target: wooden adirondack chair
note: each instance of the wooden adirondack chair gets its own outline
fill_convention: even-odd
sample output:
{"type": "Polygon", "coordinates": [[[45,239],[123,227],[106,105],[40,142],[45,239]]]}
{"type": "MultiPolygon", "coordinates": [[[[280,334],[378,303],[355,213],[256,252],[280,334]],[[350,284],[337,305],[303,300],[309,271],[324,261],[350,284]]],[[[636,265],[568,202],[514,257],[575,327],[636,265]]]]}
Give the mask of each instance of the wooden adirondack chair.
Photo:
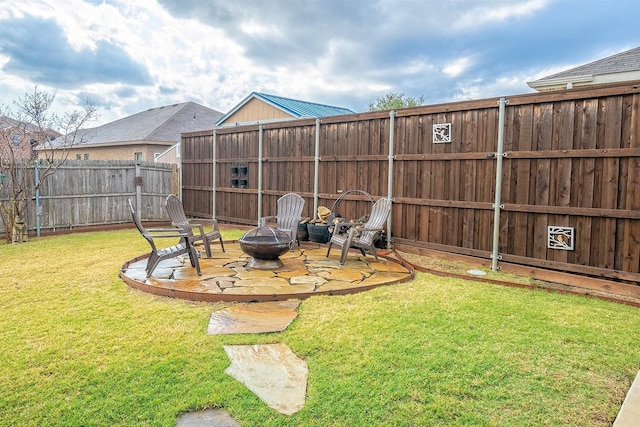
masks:
{"type": "Polygon", "coordinates": [[[177,196],[172,194],[167,197],[165,202],[165,206],[173,225],[181,229],[188,234],[188,238],[191,245],[197,242],[202,241],[207,257],[211,257],[211,250],[210,246],[212,240],[219,239],[223,253],[225,251],[223,241],[218,228],[218,224],[216,219],[188,219],[185,214],[182,203],[177,196]],[[211,231],[206,231],[202,224],[207,223],[211,225],[211,231]]]}
{"type": "Polygon", "coordinates": [[[391,209],[391,200],[384,198],[380,198],[373,206],[368,221],[361,226],[346,222],[340,222],[335,225],[333,233],[330,239],[327,254],[328,258],[333,243],[339,245],[342,249],[340,265],[344,265],[349,248],[358,248],[364,257],[367,251],[370,253],[378,260],[376,249],[374,245],[376,239],[383,230],[391,209]]]}
{"type": "Polygon", "coordinates": [[[147,241],[151,247],[151,252],[149,256],[145,270],[148,278],[160,262],[166,259],[174,258],[188,253],[192,267],[195,267],[198,275],[201,275],[201,272],[197,252],[188,239],[188,233],[175,228],[157,228],[145,229],[137,215],[130,199],[128,200],[132,217],[137,229],[140,233],[147,241]],[[159,249],[154,240],[162,238],[170,238],[174,239],[179,238],[180,242],[172,246],[159,249]]]}
{"type": "Polygon", "coordinates": [[[290,236],[290,242],[297,241],[299,242],[297,238],[297,232],[298,226],[302,218],[301,217],[305,202],[305,201],[302,197],[295,193],[288,193],[277,199],[277,214],[274,216],[261,217],[259,221],[259,226],[265,226],[270,221],[276,221],[276,228],[285,232],[290,236]]]}

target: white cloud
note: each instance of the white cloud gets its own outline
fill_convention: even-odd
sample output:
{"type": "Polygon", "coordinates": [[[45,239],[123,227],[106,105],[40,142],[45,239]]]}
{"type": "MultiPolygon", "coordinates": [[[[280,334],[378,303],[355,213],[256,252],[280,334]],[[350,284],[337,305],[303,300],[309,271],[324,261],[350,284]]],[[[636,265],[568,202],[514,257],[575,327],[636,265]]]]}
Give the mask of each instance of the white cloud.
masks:
{"type": "Polygon", "coordinates": [[[497,0],[499,1],[481,2],[471,2],[469,9],[462,13],[458,18],[453,21],[453,28],[459,31],[462,30],[474,29],[491,24],[499,23],[507,21],[513,18],[518,19],[529,16],[543,9],[548,6],[550,0],[526,0],[522,1],[506,0],[497,0]]]}
{"type": "Polygon", "coordinates": [[[446,64],[442,71],[450,78],[454,78],[459,76],[463,74],[472,64],[471,57],[462,57],[456,59],[453,61],[446,64]]]}
{"type": "MultiPolygon", "coordinates": [[[[406,0],[372,0],[368,2],[335,0],[283,0],[203,1],[165,0],[0,0],[7,5],[0,10],[0,27],[34,18],[56,20],[48,27],[57,31],[53,53],[36,52],[32,45],[23,52],[0,41],[0,90],[5,98],[33,89],[34,83],[28,76],[39,76],[48,71],[67,80],[57,83],[46,83],[44,89],[58,89],[58,100],[74,108],[79,96],[93,95],[102,105],[104,122],[160,105],[191,100],[225,112],[253,90],[358,109],[388,92],[399,92],[437,102],[529,92],[526,82],[571,65],[548,59],[552,55],[571,64],[583,63],[604,51],[618,51],[638,44],[633,16],[611,12],[617,26],[600,26],[611,7],[595,4],[588,8],[575,8],[580,0],[466,0],[444,1],[406,0]],[[599,26],[599,32],[579,32],[556,24],[551,47],[545,48],[545,34],[538,28],[561,20],[599,26]],[[65,75],[55,74],[60,60],[74,62],[65,75]],[[77,54],[65,56],[63,51],[68,45],[77,54]],[[615,38],[615,42],[605,41],[610,30],[615,38]],[[55,62],[44,67],[42,58],[55,62]]],[[[619,9],[632,4],[631,0],[618,0],[619,9]]]]}

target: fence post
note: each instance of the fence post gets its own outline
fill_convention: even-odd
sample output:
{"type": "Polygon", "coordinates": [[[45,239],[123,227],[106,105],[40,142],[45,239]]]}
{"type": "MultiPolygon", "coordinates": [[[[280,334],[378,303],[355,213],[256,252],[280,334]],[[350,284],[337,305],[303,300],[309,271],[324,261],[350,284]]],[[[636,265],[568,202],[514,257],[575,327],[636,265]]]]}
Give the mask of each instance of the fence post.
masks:
{"type": "Polygon", "coordinates": [[[216,154],[217,148],[217,134],[216,130],[213,130],[212,158],[212,218],[216,219],[216,187],[217,183],[216,179],[217,167],[217,158],[216,154]]]}
{"type": "Polygon", "coordinates": [[[34,165],[35,179],[36,190],[35,191],[35,198],[36,220],[36,236],[39,237],[41,236],[41,216],[40,193],[40,188],[39,184],[40,179],[39,168],[39,159],[36,158],[34,165]]]}
{"type": "Polygon", "coordinates": [[[495,200],[493,205],[494,211],[493,244],[493,251],[491,256],[492,260],[492,271],[498,271],[498,261],[500,257],[498,253],[499,245],[500,217],[501,209],[504,207],[501,205],[502,167],[504,152],[504,136],[505,114],[505,106],[507,102],[504,97],[499,99],[499,113],[498,134],[496,158],[495,200]]]}
{"type": "Polygon", "coordinates": [[[320,118],[316,118],[315,148],[314,167],[314,203],[313,218],[315,218],[316,213],[318,209],[319,199],[319,173],[320,151],[320,126],[321,122],[320,118]]]}
{"type": "Polygon", "coordinates": [[[141,167],[139,162],[136,162],[135,167],[135,176],[136,198],[136,210],[139,218],[142,220],[142,205],[141,198],[142,188],[142,184],[141,167]]]}
{"type": "Polygon", "coordinates": [[[258,152],[258,186],[257,193],[258,199],[258,207],[257,212],[258,216],[257,221],[259,225],[262,214],[262,195],[263,191],[262,187],[263,173],[262,169],[263,161],[263,126],[261,123],[259,126],[259,138],[258,145],[259,143],[258,152]]]}
{"type": "MultiPolygon", "coordinates": [[[[396,113],[393,109],[389,112],[390,122],[389,140],[388,169],[388,197],[393,203],[393,180],[394,150],[395,126],[395,119],[396,113]]],[[[388,216],[387,221],[387,241],[386,243],[387,249],[391,249],[391,237],[392,215],[392,209],[391,209],[388,216]]]]}

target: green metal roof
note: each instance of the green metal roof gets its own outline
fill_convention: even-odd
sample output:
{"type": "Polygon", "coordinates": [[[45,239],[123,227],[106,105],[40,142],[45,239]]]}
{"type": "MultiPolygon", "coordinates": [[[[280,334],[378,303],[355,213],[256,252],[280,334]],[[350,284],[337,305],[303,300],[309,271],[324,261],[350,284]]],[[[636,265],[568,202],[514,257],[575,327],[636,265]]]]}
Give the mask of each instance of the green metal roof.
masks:
{"type": "Polygon", "coordinates": [[[229,117],[237,111],[250,100],[254,98],[258,99],[283,111],[295,118],[314,118],[350,114],[356,113],[350,109],[322,104],[309,102],[283,97],[255,92],[253,92],[215,123],[220,126],[229,117]]]}

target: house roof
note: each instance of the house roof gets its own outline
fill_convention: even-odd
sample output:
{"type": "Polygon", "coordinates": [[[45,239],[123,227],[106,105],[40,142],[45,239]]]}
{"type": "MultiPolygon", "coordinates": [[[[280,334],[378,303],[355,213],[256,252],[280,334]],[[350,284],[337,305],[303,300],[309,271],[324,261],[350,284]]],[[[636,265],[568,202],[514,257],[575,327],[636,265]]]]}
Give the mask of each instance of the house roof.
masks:
{"type": "Polygon", "coordinates": [[[315,118],[356,113],[350,109],[323,104],[308,102],[279,96],[253,92],[249,95],[226,114],[217,121],[215,125],[220,125],[229,117],[240,109],[252,99],[258,99],[278,109],[295,118],[315,118]]]}
{"type": "Polygon", "coordinates": [[[37,147],[32,144],[35,140],[39,144],[44,143],[41,139],[46,137],[48,143],[61,135],[60,133],[52,129],[48,129],[41,131],[38,126],[31,123],[22,122],[7,116],[3,115],[0,118],[0,130],[3,134],[2,138],[7,142],[11,141],[11,147],[9,147],[12,151],[14,156],[21,158],[30,158],[32,150],[37,147]]]}
{"type": "Polygon", "coordinates": [[[216,120],[223,115],[220,112],[192,102],[181,103],[153,108],[94,128],[85,129],[79,132],[84,144],[97,144],[106,145],[124,142],[157,142],[167,144],[173,144],[180,141],[181,133],[212,129],[216,120]]]}
{"type": "Polygon", "coordinates": [[[574,82],[588,82],[597,83],[597,77],[622,73],[636,73],[640,71],[640,46],[632,49],[598,60],[548,76],[542,78],[528,83],[530,87],[536,88],[557,82],[559,83],[574,82]]]}

